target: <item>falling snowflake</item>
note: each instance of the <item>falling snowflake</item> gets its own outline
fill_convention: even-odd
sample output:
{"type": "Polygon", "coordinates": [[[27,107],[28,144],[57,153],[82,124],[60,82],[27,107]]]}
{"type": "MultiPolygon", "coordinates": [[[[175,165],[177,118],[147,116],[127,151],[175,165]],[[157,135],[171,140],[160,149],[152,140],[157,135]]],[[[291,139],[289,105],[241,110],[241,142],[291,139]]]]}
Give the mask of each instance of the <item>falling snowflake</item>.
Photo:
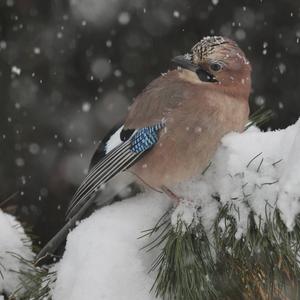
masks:
{"type": "Polygon", "coordinates": [[[21,69],[16,66],[12,66],[11,71],[13,74],[20,75],[21,73],[21,69]]]}
{"type": "Polygon", "coordinates": [[[88,102],[84,102],[82,105],[82,111],[85,112],[89,112],[91,108],[91,104],[88,102]]]}

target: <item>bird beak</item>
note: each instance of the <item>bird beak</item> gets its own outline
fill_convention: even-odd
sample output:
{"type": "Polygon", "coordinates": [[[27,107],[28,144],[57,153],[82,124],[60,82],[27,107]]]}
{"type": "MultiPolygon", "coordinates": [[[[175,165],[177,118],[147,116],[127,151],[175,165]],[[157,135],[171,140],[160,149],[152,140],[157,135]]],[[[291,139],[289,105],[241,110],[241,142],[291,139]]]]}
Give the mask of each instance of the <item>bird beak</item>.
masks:
{"type": "Polygon", "coordinates": [[[186,55],[179,55],[181,56],[177,56],[172,59],[172,62],[176,65],[182,68],[187,69],[194,72],[198,69],[198,66],[191,61],[186,55]]]}

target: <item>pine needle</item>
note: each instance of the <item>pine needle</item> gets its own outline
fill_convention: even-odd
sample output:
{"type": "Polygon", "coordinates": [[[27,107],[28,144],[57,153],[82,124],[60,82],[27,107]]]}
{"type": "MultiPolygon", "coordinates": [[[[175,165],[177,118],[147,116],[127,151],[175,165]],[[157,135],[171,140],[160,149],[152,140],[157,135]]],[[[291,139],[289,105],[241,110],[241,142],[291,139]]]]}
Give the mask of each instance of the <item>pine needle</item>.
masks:
{"type": "Polygon", "coordinates": [[[260,221],[256,224],[253,212],[249,214],[247,231],[240,240],[236,237],[237,227],[235,219],[230,215],[230,210],[234,207],[224,206],[220,209],[212,230],[212,238],[209,239],[201,223],[201,219],[188,226],[179,219],[175,227],[171,226],[170,212],[164,214],[159,223],[153,229],[148,231],[148,236],[157,236],[145,248],[148,252],[160,245],[162,249],[159,255],[152,264],[151,272],[158,272],[152,289],[157,297],[170,300],[226,299],[230,300],[239,299],[300,299],[300,273],[299,262],[300,239],[300,216],[296,220],[295,230],[289,232],[281,219],[279,210],[275,209],[272,216],[269,212],[268,206],[266,202],[266,220],[264,224],[260,221]],[[221,227],[220,223],[226,225],[221,227]]]}
{"type": "Polygon", "coordinates": [[[267,111],[263,106],[256,111],[250,115],[249,119],[250,119],[249,123],[247,124],[245,130],[252,126],[256,126],[259,127],[263,125],[269,121],[274,118],[274,114],[272,110],[268,109],[267,111]]]}
{"type": "Polygon", "coordinates": [[[10,296],[9,300],[13,300],[17,299],[24,300],[51,300],[51,288],[53,287],[56,280],[56,272],[51,270],[51,266],[36,267],[33,262],[27,260],[18,255],[14,255],[24,266],[23,271],[17,272],[19,275],[20,283],[15,292],[10,296]]]}

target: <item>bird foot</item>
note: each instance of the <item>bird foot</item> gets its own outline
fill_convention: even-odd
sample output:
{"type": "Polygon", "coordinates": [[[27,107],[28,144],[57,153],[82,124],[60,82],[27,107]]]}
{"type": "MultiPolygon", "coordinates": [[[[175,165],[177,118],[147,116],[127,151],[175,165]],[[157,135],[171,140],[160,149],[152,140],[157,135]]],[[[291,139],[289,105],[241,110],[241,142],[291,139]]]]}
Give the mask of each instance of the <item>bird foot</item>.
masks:
{"type": "Polygon", "coordinates": [[[179,196],[172,191],[168,188],[164,186],[163,185],[162,190],[174,203],[176,207],[184,200],[184,198],[179,196]]]}

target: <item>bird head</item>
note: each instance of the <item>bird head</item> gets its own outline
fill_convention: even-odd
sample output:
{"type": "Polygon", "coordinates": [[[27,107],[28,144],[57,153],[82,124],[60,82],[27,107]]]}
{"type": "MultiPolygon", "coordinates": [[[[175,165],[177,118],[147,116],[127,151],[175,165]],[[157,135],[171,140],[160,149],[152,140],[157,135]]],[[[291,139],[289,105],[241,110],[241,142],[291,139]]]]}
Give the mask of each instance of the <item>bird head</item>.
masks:
{"type": "Polygon", "coordinates": [[[194,73],[193,75],[188,78],[194,82],[204,83],[202,82],[217,84],[225,88],[230,88],[240,86],[244,86],[243,90],[250,90],[251,84],[251,66],[244,53],[234,41],[220,36],[209,36],[204,38],[192,47],[191,53],[182,56],[178,56],[173,59],[174,63],[181,68],[186,69],[194,73]]]}

